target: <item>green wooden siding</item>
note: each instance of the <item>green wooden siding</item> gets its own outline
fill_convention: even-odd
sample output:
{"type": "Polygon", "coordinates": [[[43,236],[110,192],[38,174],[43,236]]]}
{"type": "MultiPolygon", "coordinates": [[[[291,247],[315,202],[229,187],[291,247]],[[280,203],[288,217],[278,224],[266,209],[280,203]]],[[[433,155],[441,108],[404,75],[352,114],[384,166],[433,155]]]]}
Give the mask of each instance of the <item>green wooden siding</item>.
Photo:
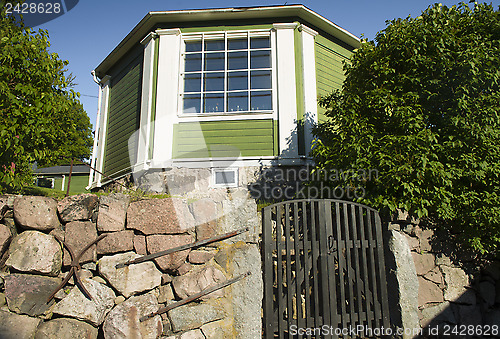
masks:
{"type": "MultiPolygon", "coordinates": [[[[317,80],[317,92],[318,96],[323,96],[328,94],[337,89],[341,89],[345,77],[343,69],[343,62],[349,59],[351,52],[335,43],[320,35],[317,35],[315,39],[316,74],[317,80]]],[[[324,114],[325,110],[319,107],[318,114],[319,121],[323,121],[325,118],[324,114]]]]}
{"type": "Polygon", "coordinates": [[[272,118],[264,120],[242,120],[198,122],[181,123],[174,125],[174,137],[173,154],[174,158],[179,158],[236,157],[238,156],[247,157],[271,156],[275,155],[275,130],[272,118]]]}
{"type": "MultiPolygon", "coordinates": [[[[88,184],[89,180],[89,174],[73,174],[71,178],[70,187],[70,194],[78,194],[88,192],[85,188],[88,184]]],[[[62,188],[62,181],[63,181],[62,177],[57,176],[52,178],[54,178],[54,190],[67,192],[67,185],[69,177],[67,174],[65,178],[65,184],[62,188]]],[[[51,178],[48,175],[47,178],[51,178]]]]}
{"type": "Polygon", "coordinates": [[[107,133],[105,143],[104,174],[115,177],[126,173],[130,168],[130,163],[136,160],[129,157],[129,138],[139,127],[140,110],[141,106],[142,76],[142,54],[134,59],[126,66],[122,70],[117,76],[113,77],[110,92],[108,112],[107,133]]]}

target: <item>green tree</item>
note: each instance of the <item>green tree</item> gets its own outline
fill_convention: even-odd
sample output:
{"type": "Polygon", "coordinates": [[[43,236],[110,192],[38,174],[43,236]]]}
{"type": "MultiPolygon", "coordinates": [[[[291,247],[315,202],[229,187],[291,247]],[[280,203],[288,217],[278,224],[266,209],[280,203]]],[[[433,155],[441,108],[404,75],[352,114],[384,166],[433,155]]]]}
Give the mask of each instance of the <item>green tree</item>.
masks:
{"type": "Polygon", "coordinates": [[[0,17],[0,163],[0,191],[14,190],[32,182],[31,166],[36,161],[40,166],[56,164],[62,156],[82,159],[89,156],[91,144],[91,124],[78,99],[78,94],[71,89],[71,77],[65,75],[68,62],[60,60],[57,54],[48,52],[50,44],[47,31],[41,30],[35,32],[2,10],[0,17]]]}
{"type": "Polygon", "coordinates": [[[451,229],[464,242],[482,253],[497,251],[500,240],[500,12],[487,4],[474,4],[473,9],[462,3],[450,8],[437,4],[430,7],[418,17],[388,21],[386,29],[378,33],[374,42],[364,42],[345,66],[346,79],[342,90],[321,99],[320,103],[327,109],[328,121],[319,125],[316,131],[319,140],[313,153],[319,169],[351,169],[353,174],[360,169],[378,169],[378,178],[369,181],[362,175],[352,175],[331,184],[363,188],[366,193],[361,201],[387,212],[401,208],[451,229]]]}

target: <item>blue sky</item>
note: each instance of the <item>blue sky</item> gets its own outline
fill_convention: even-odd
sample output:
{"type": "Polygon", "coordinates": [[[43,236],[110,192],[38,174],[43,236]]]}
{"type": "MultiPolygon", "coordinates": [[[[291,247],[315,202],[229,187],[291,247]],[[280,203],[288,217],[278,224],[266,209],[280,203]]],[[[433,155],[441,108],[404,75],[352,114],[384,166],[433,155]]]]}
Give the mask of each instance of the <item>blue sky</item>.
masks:
{"type": "MultiPolygon", "coordinates": [[[[286,1],[279,1],[213,0],[209,1],[191,0],[176,1],[166,0],[124,0],[120,1],[104,0],[80,0],[79,4],[66,14],[47,23],[36,27],[48,30],[51,43],[51,51],[59,54],[60,58],[69,61],[68,71],[76,76],[74,89],[82,94],[80,99],[94,126],[96,121],[98,98],[98,86],[94,83],[90,73],[133,28],[149,11],[156,11],[209,8],[243,7],[269,5],[283,5],[286,1]]],[[[300,3],[330,20],[357,36],[363,35],[371,41],[379,30],[383,30],[386,26],[385,21],[409,16],[415,17],[436,1],[423,0],[304,0],[300,2],[288,1],[288,4],[300,3]]],[[[445,5],[450,6],[458,3],[458,1],[440,1],[445,5]]],[[[498,9],[500,0],[490,2],[498,9]]]]}

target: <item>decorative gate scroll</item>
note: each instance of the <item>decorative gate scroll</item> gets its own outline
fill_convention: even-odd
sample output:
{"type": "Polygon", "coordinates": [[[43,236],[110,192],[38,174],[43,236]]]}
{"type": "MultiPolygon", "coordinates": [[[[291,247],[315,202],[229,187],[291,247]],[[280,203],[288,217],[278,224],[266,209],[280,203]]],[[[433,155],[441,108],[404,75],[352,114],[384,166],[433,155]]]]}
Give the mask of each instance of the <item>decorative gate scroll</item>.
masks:
{"type": "MultiPolygon", "coordinates": [[[[329,328],[328,333],[315,334],[302,337],[325,338],[335,338],[343,330],[351,328],[366,328],[363,336],[370,337],[370,331],[389,327],[389,315],[381,222],[379,214],[376,210],[360,204],[337,200],[295,200],[272,205],[263,209],[263,239],[262,243],[264,266],[264,338],[274,338],[297,337],[298,329],[309,329],[310,334],[314,329],[329,328]]],[[[350,337],[349,333],[340,337],[350,337]]]]}

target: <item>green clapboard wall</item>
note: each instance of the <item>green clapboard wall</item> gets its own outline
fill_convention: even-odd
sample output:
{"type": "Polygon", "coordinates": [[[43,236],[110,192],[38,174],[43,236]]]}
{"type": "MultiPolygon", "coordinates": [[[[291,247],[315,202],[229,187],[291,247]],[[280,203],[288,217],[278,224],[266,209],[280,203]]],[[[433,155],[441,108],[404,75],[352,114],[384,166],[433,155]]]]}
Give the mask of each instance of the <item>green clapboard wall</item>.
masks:
{"type": "MultiPolygon", "coordinates": [[[[135,163],[134,154],[129,155],[129,138],[139,127],[142,84],[142,53],[136,57],[117,74],[111,81],[107,127],[107,133],[105,143],[104,174],[115,177],[125,173],[131,168],[130,164],[131,160],[135,163]]],[[[132,148],[136,150],[136,141],[133,141],[132,148]]]]}
{"type": "MultiPolygon", "coordinates": [[[[319,97],[326,95],[337,89],[341,89],[345,77],[343,69],[343,62],[348,60],[352,53],[348,50],[320,35],[317,35],[315,39],[316,71],[317,79],[317,93],[319,97]]],[[[318,121],[325,121],[324,109],[319,107],[318,114],[318,121]]]]}
{"type": "Polygon", "coordinates": [[[267,119],[263,120],[219,121],[181,123],[174,125],[174,141],[173,150],[174,158],[186,158],[229,157],[231,158],[240,156],[247,157],[271,156],[275,155],[274,144],[275,146],[275,127],[272,119],[267,119]]]}

